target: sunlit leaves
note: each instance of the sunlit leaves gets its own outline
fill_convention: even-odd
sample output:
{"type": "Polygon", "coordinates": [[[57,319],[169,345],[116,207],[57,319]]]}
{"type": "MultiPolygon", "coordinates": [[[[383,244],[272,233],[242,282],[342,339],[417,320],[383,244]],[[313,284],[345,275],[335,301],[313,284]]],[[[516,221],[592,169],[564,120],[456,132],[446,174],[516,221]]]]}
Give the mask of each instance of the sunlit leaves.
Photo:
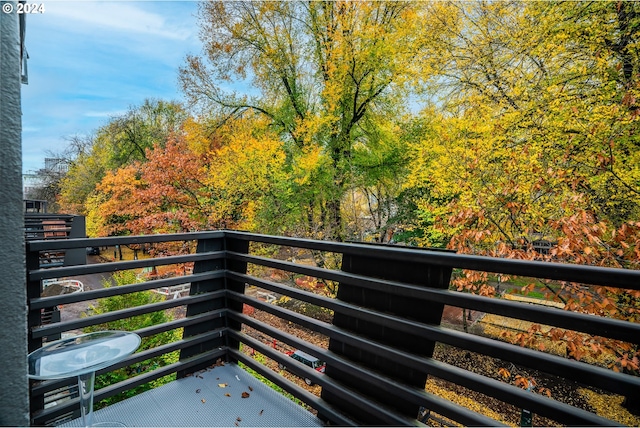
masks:
{"type": "Polygon", "coordinates": [[[282,142],[267,128],[264,119],[242,118],[235,121],[226,123],[218,132],[221,142],[219,147],[210,152],[205,183],[211,190],[211,207],[208,223],[220,227],[229,227],[254,230],[267,219],[272,220],[268,215],[262,215],[263,210],[274,208],[264,205],[275,204],[281,198],[286,198],[286,187],[281,186],[289,181],[284,169],[285,155],[282,142]]]}
{"type": "Polygon", "coordinates": [[[180,133],[180,127],[187,114],[178,103],[159,100],[145,100],[142,105],[130,108],[126,113],[113,117],[104,125],[99,128],[71,164],[68,172],[62,181],[61,188],[60,202],[65,212],[87,213],[85,204],[91,196],[96,186],[108,171],[112,172],[135,161],[145,161],[147,150],[156,145],[162,146],[171,135],[180,133]]]}
{"type": "Polygon", "coordinates": [[[93,201],[98,204],[95,210],[101,226],[98,230],[101,236],[132,234],[182,232],[196,230],[206,224],[208,206],[204,204],[208,190],[203,186],[204,172],[202,159],[188,149],[183,139],[168,140],[163,147],[157,146],[148,152],[148,161],[144,163],[135,162],[114,172],[108,172],[96,189],[99,196],[93,201]]]}
{"type": "MultiPolygon", "coordinates": [[[[345,229],[342,205],[346,196],[360,187],[363,181],[356,183],[356,178],[366,177],[369,169],[357,170],[354,157],[359,144],[375,152],[375,141],[369,137],[378,129],[380,117],[387,123],[407,109],[410,92],[430,74],[435,57],[430,50],[434,33],[443,31],[442,24],[416,2],[348,2],[344,1],[292,2],[246,2],[207,2],[201,6],[200,12],[205,58],[190,57],[180,75],[182,87],[190,101],[221,122],[237,119],[247,113],[261,116],[267,121],[273,136],[283,142],[287,171],[292,174],[294,199],[281,198],[280,205],[297,204],[301,215],[292,227],[307,235],[345,239],[345,229]],[[251,85],[242,96],[228,89],[227,82],[251,85]]],[[[366,191],[376,191],[374,187],[366,187],[366,191]]]]}
{"type": "MultiPolygon", "coordinates": [[[[449,247],[458,251],[512,258],[561,261],[589,265],[640,268],[640,228],[640,191],[637,99],[640,86],[637,26],[640,18],[637,5],[629,2],[454,2],[447,28],[448,40],[441,40],[442,66],[430,86],[440,97],[440,108],[422,112],[423,136],[411,144],[412,170],[406,188],[429,190],[415,206],[433,219],[432,229],[450,237],[449,247]]],[[[563,302],[565,309],[633,321],[637,320],[638,302],[631,291],[580,284],[541,284],[523,286],[523,291],[544,290],[547,299],[563,302]]],[[[637,346],[566,331],[544,331],[533,328],[514,334],[505,331],[505,338],[521,345],[539,348],[545,335],[566,344],[566,356],[582,360],[608,355],[613,368],[635,373],[634,358],[638,358],[637,346]]],[[[486,278],[467,270],[452,284],[459,290],[492,295],[486,278]]],[[[428,233],[421,242],[428,244],[428,233]]]]}

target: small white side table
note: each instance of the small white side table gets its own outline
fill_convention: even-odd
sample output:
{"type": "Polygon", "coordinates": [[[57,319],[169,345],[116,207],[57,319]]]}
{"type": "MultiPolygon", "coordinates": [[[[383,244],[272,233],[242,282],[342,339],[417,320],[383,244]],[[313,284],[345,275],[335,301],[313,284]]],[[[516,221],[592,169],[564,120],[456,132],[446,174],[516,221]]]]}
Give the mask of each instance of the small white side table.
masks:
{"type": "Polygon", "coordinates": [[[110,366],[124,359],[135,351],[139,347],[141,339],[137,334],[123,331],[100,331],[73,337],[49,343],[28,355],[29,368],[28,373],[29,378],[36,380],[47,380],[67,378],[77,376],[80,399],[81,418],[85,427],[93,426],[93,399],[95,372],[99,370],[110,366]]]}

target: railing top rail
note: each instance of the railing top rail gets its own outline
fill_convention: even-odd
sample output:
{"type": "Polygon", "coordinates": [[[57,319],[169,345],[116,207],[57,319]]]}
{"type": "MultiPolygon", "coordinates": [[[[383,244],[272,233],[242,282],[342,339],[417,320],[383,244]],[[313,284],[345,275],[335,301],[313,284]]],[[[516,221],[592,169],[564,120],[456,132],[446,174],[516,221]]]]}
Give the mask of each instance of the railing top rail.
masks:
{"type": "Polygon", "coordinates": [[[288,246],[376,258],[380,258],[413,262],[435,264],[448,267],[532,277],[599,285],[630,289],[640,290],[640,270],[634,270],[561,263],[510,259],[471,255],[419,248],[396,246],[374,246],[367,244],[332,242],[315,240],[255,234],[246,232],[225,231],[225,236],[240,239],[271,244],[288,246]]]}
{"type": "Polygon", "coordinates": [[[93,246],[110,246],[130,244],[136,244],[166,242],[191,240],[224,238],[225,231],[203,231],[201,232],[192,232],[171,234],[137,235],[99,238],[77,238],[54,241],[48,240],[35,240],[27,243],[27,247],[28,251],[39,251],[79,248],[93,246]]]}
{"type": "Polygon", "coordinates": [[[26,212],[25,211],[24,216],[27,219],[42,219],[46,220],[51,219],[71,219],[78,216],[71,214],[64,214],[48,213],[26,212]]]}
{"type": "Polygon", "coordinates": [[[99,238],[79,238],[60,240],[36,240],[27,242],[28,251],[43,251],[55,249],[67,249],[91,246],[107,246],[178,241],[183,240],[214,239],[226,237],[269,244],[280,245],[375,258],[381,258],[411,262],[437,264],[441,266],[515,275],[599,285],[629,289],[640,290],[640,270],[634,270],[561,263],[510,259],[471,255],[421,248],[397,246],[379,246],[362,243],[348,243],[266,235],[237,231],[220,230],[214,231],[193,232],[172,234],[145,235],[99,238]]]}

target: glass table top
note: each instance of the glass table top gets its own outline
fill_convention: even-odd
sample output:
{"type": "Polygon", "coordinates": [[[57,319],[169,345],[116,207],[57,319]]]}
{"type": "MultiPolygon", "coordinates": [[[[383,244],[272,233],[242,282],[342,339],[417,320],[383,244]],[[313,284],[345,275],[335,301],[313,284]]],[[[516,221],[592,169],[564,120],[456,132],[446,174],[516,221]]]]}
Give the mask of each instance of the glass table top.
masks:
{"type": "Polygon", "coordinates": [[[29,372],[28,377],[38,380],[53,379],[59,379],[86,374],[112,365],[122,360],[135,351],[140,344],[141,340],[137,334],[123,331],[101,331],[69,338],[49,343],[28,355],[29,372]]]}

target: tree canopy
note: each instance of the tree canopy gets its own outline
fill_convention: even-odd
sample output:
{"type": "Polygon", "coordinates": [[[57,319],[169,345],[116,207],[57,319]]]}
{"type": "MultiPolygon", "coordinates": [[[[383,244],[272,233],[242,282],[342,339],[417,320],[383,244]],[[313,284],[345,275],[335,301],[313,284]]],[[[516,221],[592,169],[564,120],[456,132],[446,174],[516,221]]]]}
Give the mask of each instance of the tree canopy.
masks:
{"type": "Polygon", "coordinates": [[[190,108],[158,100],[148,101],[101,127],[90,141],[79,145],[77,156],[60,184],[60,205],[89,215],[92,234],[114,234],[229,227],[331,239],[397,240],[423,245],[445,245],[462,252],[544,258],[610,266],[637,267],[640,212],[640,177],[638,141],[638,5],[628,2],[296,2],[203,2],[199,15],[204,54],[187,57],[178,77],[190,108]],[[554,244],[550,254],[542,254],[533,247],[542,240],[554,244]]]}
{"type": "Polygon", "coordinates": [[[418,5],[410,2],[293,2],[247,1],[243,2],[210,2],[200,5],[200,19],[205,55],[189,57],[179,77],[189,102],[225,122],[247,112],[260,116],[281,139],[292,181],[290,194],[297,199],[281,202],[284,206],[294,202],[303,207],[303,217],[308,224],[300,223],[305,233],[320,237],[345,239],[345,227],[342,206],[346,195],[355,185],[356,177],[368,173],[369,169],[361,168],[356,175],[358,152],[370,151],[379,141],[375,136],[408,109],[412,86],[430,71],[428,44],[431,33],[441,31],[440,24],[434,27],[418,5]],[[227,90],[230,84],[250,81],[252,91],[242,94],[227,90]]]}
{"type": "MultiPolygon", "coordinates": [[[[152,100],[101,127],[89,143],[81,147],[61,185],[60,205],[87,214],[90,234],[113,235],[232,228],[334,240],[360,240],[446,247],[458,252],[638,269],[640,261],[640,43],[640,3],[617,1],[535,2],[513,1],[440,2],[340,1],[272,1],[204,2],[198,13],[204,52],[187,57],[178,75],[187,106],[152,100]]],[[[584,290],[580,284],[541,284],[550,298],[563,302],[567,309],[632,320],[640,313],[640,293],[600,287],[584,290]]],[[[572,344],[576,356],[585,349],[615,348],[627,369],[638,370],[637,350],[623,344],[585,343],[568,332],[554,332],[572,344]]],[[[455,288],[487,295],[496,293],[485,275],[469,272],[456,279],[455,288]]]]}

